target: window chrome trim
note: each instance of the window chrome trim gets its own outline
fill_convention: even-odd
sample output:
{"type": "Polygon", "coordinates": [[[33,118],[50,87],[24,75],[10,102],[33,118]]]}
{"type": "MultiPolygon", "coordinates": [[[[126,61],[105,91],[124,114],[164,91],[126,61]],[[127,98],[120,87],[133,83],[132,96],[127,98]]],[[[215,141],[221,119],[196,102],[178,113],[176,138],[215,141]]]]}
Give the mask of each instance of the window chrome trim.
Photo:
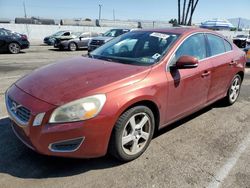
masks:
{"type": "MultiPolygon", "coordinates": [[[[222,37],[218,34],[218,35],[213,33],[207,32],[196,32],[194,33],[193,33],[187,36],[175,49],[168,60],[166,64],[166,72],[169,72],[170,69],[168,68],[170,67],[169,64],[171,61],[174,55],[179,48],[186,40],[194,35],[199,34],[203,34],[205,38],[206,33],[207,34],[209,34],[217,36],[223,39],[224,40],[226,40],[226,39],[222,37]]],[[[231,45],[232,49],[229,51],[225,51],[227,52],[222,53],[207,57],[203,59],[199,60],[199,62],[201,62],[209,59],[212,58],[222,55],[229,53],[233,51],[233,47],[231,43],[232,42],[230,42],[227,40],[228,41],[231,45]]],[[[225,47],[225,44],[224,45],[225,47]]]]}

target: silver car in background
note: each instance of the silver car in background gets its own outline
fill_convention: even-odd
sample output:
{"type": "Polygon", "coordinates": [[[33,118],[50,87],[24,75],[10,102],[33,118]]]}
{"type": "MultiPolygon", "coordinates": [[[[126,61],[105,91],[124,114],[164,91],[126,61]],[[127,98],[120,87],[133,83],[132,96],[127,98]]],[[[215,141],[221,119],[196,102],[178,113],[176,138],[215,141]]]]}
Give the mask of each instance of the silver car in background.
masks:
{"type": "Polygon", "coordinates": [[[68,40],[64,40],[58,41],[57,45],[55,46],[53,46],[62,50],[66,50],[75,51],[81,49],[86,49],[88,48],[88,44],[90,40],[94,37],[96,37],[100,35],[100,34],[93,32],[77,32],[73,34],[76,35],[73,39],[68,40]]]}

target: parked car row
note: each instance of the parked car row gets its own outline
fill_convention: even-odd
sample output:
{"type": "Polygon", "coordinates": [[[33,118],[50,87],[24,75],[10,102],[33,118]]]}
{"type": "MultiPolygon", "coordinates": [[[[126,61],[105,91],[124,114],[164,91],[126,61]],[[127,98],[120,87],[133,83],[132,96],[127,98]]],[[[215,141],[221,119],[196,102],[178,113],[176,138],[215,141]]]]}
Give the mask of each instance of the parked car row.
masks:
{"type": "MultiPolygon", "coordinates": [[[[90,52],[104,44],[114,38],[127,32],[132,31],[129,29],[112,29],[103,34],[95,32],[81,32],[63,31],[59,31],[51,35],[44,38],[43,43],[47,45],[52,45],[56,48],[63,50],[68,50],[73,51],[81,49],[86,49],[90,52]]],[[[23,49],[29,48],[30,44],[26,35],[11,31],[4,28],[0,28],[0,52],[8,52],[13,54],[17,54],[23,49]]]]}
{"type": "Polygon", "coordinates": [[[130,29],[112,29],[103,34],[101,34],[94,32],[78,32],[64,31],[60,31],[50,36],[45,37],[44,39],[44,43],[48,45],[54,45],[54,47],[59,49],[62,50],[68,50],[73,51],[81,49],[88,49],[89,52],[92,51],[97,48],[114,38],[125,33],[130,31],[130,29]]]}

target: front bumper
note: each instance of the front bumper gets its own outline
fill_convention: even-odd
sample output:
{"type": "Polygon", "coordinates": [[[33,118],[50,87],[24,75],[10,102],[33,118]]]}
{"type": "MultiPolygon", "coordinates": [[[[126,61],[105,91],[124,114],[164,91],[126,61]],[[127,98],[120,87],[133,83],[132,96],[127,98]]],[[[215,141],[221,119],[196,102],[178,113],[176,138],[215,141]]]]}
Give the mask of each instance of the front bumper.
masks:
{"type": "Polygon", "coordinates": [[[54,43],[54,47],[57,48],[66,50],[67,48],[68,50],[68,45],[60,43],[54,43]]]}
{"type": "Polygon", "coordinates": [[[11,125],[14,132],[21,141],[29,148],[39,153],[47,155],[68,157],[77,158],[88,158],[104,156],[107,151],[109,140],[114,122],[114,118],[111,118],[106,115],[99,114],[98,116],[92,119],[85,121],[71,123],[55,124],[49,124],[48,122],[50,115],[56,107],[56,106],[49,104],[34,97],[26,93],[14,85],[8,91],[7,95],[31,111],[31,115],[26,125],[21,125],[13,115],[12,113],[9,113],[12,123],[11,125]],[[39,126],[33,126],[34,117],[41,112],[46,112],[41,125],[39,126]]]}

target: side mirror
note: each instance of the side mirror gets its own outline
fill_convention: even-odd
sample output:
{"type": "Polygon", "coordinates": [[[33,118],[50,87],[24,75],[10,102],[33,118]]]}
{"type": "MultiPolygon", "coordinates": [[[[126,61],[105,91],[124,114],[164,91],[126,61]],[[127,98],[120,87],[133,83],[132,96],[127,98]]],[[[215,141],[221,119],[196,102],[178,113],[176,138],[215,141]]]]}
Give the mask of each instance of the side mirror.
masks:
{"type": "Polygon", "coordinates": [[[82,39],[81,35],[79,38],[80,42],[82,39]]]}
{"type": "Polygon", "coordinates": [[[179,69],[187,69],[196,68],[198,65],[198,59],[196,57],[188,56],[182,56],[177,60],[176,64],[176,68],[179,69]]]}

